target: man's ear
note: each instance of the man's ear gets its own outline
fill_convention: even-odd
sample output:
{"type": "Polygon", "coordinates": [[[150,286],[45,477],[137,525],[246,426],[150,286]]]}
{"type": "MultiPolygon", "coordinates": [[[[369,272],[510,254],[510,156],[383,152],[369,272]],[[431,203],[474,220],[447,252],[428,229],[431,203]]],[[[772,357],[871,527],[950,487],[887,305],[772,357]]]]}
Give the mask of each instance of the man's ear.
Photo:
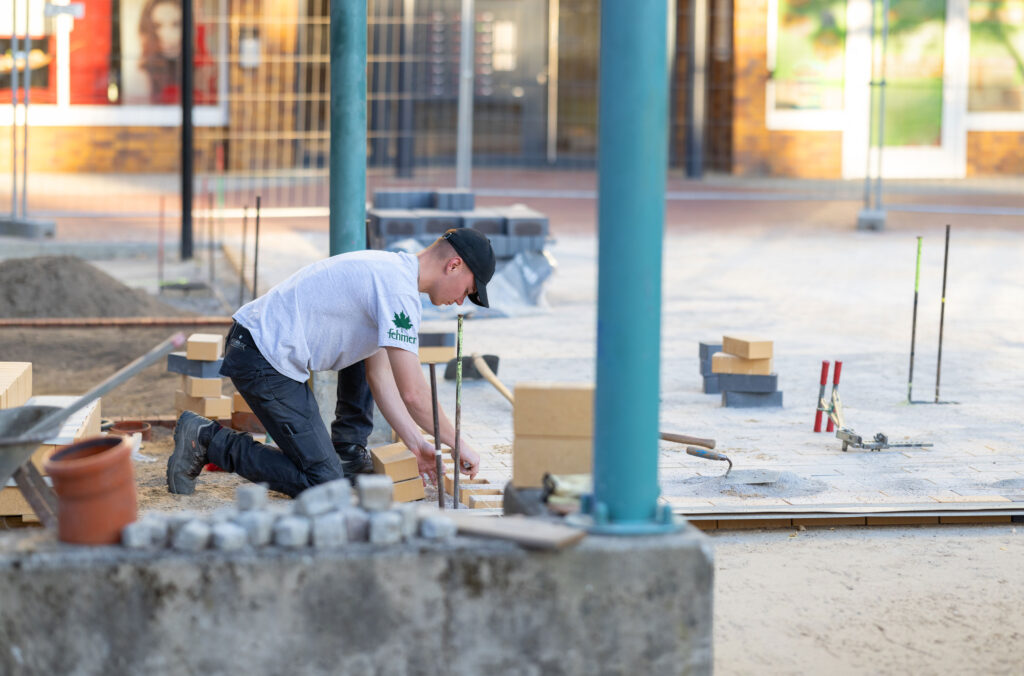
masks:
{"type": "Polygon", "coordinates": [[[463,263],[462,259],[459,257],[453,257],[448,260],[446,266],[446,271],[451,273],[458,272],[463,263]]]}

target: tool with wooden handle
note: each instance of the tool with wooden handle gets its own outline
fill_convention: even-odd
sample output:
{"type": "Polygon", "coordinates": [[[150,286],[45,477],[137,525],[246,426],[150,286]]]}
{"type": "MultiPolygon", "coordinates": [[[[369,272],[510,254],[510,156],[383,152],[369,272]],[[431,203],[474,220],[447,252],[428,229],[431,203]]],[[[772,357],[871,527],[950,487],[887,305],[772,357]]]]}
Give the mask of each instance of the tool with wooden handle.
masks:
{"type": "Polygon", "coordinates": [[[724,454],[692,446],[689,446],[685,449],[687,454],[710,460],[720,461],[724,461],[728,463],[728,469],[724,476],[728,476],[732,469],[732,461],[724,454]]]}
{"type": "Polygon", "coordinates": [[[659,438],[666,441],[687,445],[700,446],[710,449],[714,449],[717,442],[713,439],[707,439],[673,433],[663,432],[659,432],[659,438]]]}

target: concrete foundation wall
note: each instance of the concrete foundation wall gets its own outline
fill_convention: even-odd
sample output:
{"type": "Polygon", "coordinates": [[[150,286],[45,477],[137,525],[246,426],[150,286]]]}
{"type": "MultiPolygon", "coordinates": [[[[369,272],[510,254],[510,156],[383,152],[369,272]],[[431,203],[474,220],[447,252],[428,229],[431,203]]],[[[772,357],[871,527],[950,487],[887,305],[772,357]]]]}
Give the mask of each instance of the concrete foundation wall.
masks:
{"type": "Polygon", "coordinates": [[[269,549],[257,552],[184,554],[51,545],[28,552],[0,554],[0,673],[9,674],[261,674],[702,674],[711,672],[713,565],[707,538],[691,527],[679,535],[637,538],[589,537],[579,546],[560,553],[532,553],[506,543],[459,538],[453,545],[412,544],[382,548],[359,543],[334,552],[269,549]]]}

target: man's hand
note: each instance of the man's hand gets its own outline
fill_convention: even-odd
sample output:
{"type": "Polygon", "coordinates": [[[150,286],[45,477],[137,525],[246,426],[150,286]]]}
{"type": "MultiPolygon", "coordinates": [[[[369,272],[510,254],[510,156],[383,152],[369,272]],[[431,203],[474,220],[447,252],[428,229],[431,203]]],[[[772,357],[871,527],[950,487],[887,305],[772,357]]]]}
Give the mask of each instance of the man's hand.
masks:
{"type": "Polygon", "coordinates": [[[417,459],[418,470],[420,476],[428,478],[434,485],[438,485],[438,479],[436,471],[435,452],[434,445],[421,438],[421,443],[417,449],[412,449],[417,459]]]}
{"type": "Polygon", "coordinates": [[[468,475],[471,479],[475,477],[479,470],[480,459],[479,456],[470,446],[463,441],[460,444],[460,454],[461,472],[468,475]]]}

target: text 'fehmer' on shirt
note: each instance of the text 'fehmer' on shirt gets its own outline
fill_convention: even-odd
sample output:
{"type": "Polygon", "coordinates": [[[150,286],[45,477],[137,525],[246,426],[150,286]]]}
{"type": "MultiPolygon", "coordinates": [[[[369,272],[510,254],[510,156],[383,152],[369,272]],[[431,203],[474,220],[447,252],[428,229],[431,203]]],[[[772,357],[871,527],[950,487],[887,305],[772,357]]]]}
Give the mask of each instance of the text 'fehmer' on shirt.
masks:
{"type": "Polygon", "coordinates": [[[240,308],[232,317],[250,331],[261,353],[281,374],[301,382],[307,381],[310,371],[339,370],[370,356],[382,347],[399,347],[417,354],[421,306],[418,284],[418,259],[412,254],[367,250],[336,255],[303,268],[259,298],[240,308]]]}

